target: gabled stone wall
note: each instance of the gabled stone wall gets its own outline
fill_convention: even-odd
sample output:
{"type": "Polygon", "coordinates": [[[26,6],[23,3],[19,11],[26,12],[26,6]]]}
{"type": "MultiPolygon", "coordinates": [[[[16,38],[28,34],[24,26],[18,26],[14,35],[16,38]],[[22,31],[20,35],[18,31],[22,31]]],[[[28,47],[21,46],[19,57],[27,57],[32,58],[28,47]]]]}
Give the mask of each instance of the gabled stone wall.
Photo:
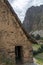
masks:
{"type": "Polygon", "coordinates": [[[22,46],[23,48],[23,58],[24,62],[28,62],[26,61],[30,62],[33,62],[32,49],[32,44],[27,38],[23,31],[19,25],[17,20],[15,19],[15,15],[12,14],[12,13],[5,3],[0,1],[0,50],[3,49],[4,49],[5,52],[8,57],[15,58],[15,46],[22,46]]]}

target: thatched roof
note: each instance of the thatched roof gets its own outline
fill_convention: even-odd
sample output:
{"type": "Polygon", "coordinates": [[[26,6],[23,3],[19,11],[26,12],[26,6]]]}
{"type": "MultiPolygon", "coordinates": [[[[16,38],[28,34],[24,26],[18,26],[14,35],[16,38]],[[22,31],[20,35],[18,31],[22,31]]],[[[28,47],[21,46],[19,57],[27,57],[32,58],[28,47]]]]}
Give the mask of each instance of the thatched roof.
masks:
{"type": "Polygon", "coordinates": [[[15,18],[19,24],[24,33],[29,40],[33,43],[37,43],[35,39],[32,38],[29,34],[30,33],[27,33],[22,24],[21,23],[21,22],[17,15],[8,1],[9,0],[4,0],[4,1],[7,5],[8,7],[11,11],[15,18]]]}

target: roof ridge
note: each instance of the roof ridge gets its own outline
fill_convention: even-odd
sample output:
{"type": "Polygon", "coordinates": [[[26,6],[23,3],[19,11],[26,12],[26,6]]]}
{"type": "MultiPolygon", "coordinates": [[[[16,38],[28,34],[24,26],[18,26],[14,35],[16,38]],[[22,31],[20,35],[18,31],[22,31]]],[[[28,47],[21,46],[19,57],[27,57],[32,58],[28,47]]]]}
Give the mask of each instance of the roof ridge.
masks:
{"type": "Polygon", "coordinates": [[[19,21],[18,22],[23,31],[28,39],[32,42],[35,43],[33,42],[37,43],[35,39],[32,38],[29,34],[30,33],[27,33],[22,24],[21,23],[21,22],[14,10],[8,1],[9,0],[4,0],[4,1],[7,5],[11,11],[14,16],[15,13],[15,19],[19,21]]]}

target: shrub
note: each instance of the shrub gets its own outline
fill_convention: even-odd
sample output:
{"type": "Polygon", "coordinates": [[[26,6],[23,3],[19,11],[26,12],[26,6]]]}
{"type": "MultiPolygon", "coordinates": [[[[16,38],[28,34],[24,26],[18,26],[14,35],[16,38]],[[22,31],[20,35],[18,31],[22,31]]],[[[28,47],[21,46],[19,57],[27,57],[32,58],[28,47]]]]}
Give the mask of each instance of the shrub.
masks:
{"type": "Polygon", "coordinates": [[[38,54],[43,52],[43,44],[41,44],[41,46],[37,51],[33,51],[33,54],[34,56],[38,54]]]}
{"type": "Polygon", "coordinates": [[[38,33],[35,37],[36,40],[39,40],[40,39],[40,35],[38,33]]]}

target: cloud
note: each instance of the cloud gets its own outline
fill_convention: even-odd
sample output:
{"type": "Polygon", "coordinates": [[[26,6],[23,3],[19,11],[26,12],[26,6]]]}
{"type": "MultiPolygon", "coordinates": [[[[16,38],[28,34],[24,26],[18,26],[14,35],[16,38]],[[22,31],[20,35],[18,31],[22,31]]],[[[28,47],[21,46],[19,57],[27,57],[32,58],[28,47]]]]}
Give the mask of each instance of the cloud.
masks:
{"type": "Polygon", "coordinates": [[[33,3],[34,6],[41,6],[39,5],[43,4],[43,0],[34,0],[33,3]]]}
{"type": "Polygon", "coordinates": [[[34,6],[38,6],[42,4],[43,4],[43,0],[9,0],[9,1],[11,4],[13,8],[17,14],[21,21],[23,21],[25,16],[26,11],[29,7],[34,6]]]}

